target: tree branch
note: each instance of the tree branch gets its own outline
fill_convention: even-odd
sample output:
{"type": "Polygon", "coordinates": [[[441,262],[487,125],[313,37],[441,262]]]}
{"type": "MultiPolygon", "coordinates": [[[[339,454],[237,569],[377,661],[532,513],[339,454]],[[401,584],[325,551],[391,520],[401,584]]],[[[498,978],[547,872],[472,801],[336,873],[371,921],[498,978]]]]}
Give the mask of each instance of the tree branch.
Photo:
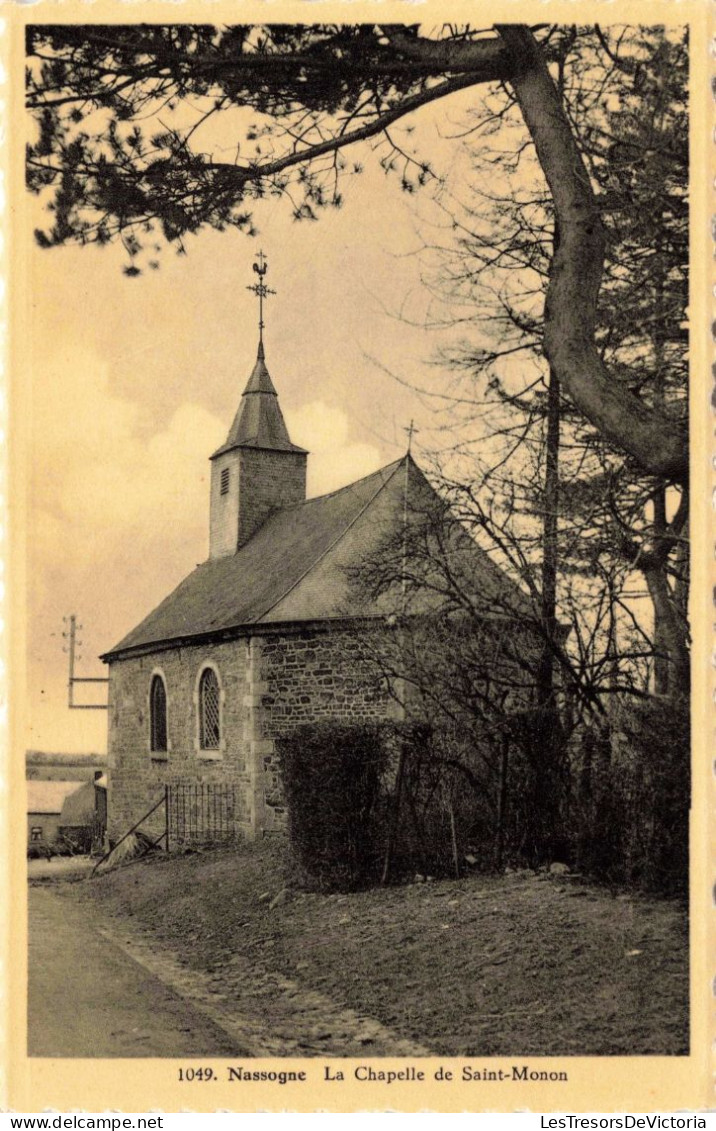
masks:
{"type": "Polygon", "coordinates": [[[205,168],[223,170],[230,174],[236,174],[236,178],[241,184],[260,180],[277,174],[290,167],[314,160],[319,157],[380,134],[390,125],[416,109],[456,91],[461,90],[488,79],[476,79],[473,74],[449,80],[417,94],[405,97],[396,107],[382,112],[373,122],[356,130],[338,135],[324,142],[311,145],[271,162],[241,166],[220,162],[205,162],[205,168]]]}
{"type": "Polygon", "coordinates": [[[553,259],[545,307],[544,341],[546,354],[565,389],[582,412],[612,444],[632,455],[646,472],[683,484],[688,478],[688,427],[660,412],[652,410],[612,377],[600,358],[595,343],[595,328],[604,254],[604,236],[600,216],[584,162],[578,150],[557,91],[530,30],[520,25],[498,25],[499,31],[511,53],[513,63],[512,84],[552,195],[560,236],[559,247],[553,259]]]}

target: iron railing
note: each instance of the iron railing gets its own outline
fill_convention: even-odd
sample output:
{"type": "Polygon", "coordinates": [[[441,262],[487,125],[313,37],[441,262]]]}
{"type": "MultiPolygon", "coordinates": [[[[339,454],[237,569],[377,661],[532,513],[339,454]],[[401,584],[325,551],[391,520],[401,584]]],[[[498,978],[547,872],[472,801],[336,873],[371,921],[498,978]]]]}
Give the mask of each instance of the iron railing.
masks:
{"type": "Polygon", "coordinates": [[[237,818],[236,786],[220,783],[184,783],[172,783],[166,787],[166,837],[168,850],[188,845],[226,843],[235,839],[237,818]]]}

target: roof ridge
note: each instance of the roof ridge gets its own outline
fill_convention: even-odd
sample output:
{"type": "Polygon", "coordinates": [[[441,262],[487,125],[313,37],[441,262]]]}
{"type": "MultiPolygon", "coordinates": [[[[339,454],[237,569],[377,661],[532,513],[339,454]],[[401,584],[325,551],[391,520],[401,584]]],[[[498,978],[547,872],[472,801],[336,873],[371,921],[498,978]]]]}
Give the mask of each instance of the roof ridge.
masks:
{"type": "Polygon", "coordinates": [[[301,508],[314,503],[320,502],[333,497],[357,487],[391,468],[390,477],[382,482],[386,484],[406,457],[401,457],[400,459],[384,466],[358,479],[319,496],[314,496],[280,508],[280,513],[301,508]]]}
{"type": "MultiPolygon", "coordinates": [[[[259,623],[299,585],[327,556],[343,539],[378,496],[387,486],[398,471],[406,457],[402,457],[400,460],[396,461],[390,474],[381,483],[379,487],[342,531],[295,581],[255,619],[253,623],[259,623]]],[[[377,475],[385,469],[380,469],[372,475],[377,475]]],[[[359,480],[349,486],[354,486],[363,481],[359,480]]],[[[370,474],[362,480],[371,478],[370,474]]],[[[328,496],[319,496],[323,498],[328,496]]]]}

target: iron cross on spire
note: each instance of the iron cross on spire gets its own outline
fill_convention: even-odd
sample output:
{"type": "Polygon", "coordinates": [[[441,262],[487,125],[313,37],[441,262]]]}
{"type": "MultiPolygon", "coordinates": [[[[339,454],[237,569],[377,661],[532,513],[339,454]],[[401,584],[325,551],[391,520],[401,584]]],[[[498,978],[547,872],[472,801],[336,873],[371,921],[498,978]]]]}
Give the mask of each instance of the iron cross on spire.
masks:
{"type": "Polygon", "coordinates": [[[269,295],[276,295],[275,291],[267,287],[264,280],[267,270],[267,261],[262,249],[256,255],[258,262],[253,264],[253,269],[258,277],[257,283],[246,288],[257,295],[259,299],[259,343],[263,347],[263,331],[264,327],[263,312],[263,303],[265,298],[269,295]]]}
{"type": "Polygon", "coordinates": [[[404,429],[408,437],[407,453],[411,455],[412,442],[413,436],[418,433],[419,429],[416,428],[412,419],[411,419],[409,427],[405,428],[404,429]]]}

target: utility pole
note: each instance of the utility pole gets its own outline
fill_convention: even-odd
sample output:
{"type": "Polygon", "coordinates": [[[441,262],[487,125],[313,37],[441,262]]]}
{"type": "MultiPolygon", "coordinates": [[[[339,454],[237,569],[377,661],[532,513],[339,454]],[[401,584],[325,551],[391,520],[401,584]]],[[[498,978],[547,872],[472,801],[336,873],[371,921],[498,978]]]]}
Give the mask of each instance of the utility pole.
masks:
{"type": "Polygon", "coordinates": [[[74,702],[74,686],[79,683],[86,684],[109,684],[108,677],[79,677],[75,675],[76,649],[82,643],[77,641],[77,631],[82,629],[82,625],[78,625],[76,614],[72,614],[68,617],[63,617],[63,621],[69,628],[61,634],[68,643],[62,650],[69,654],[68,697],[68,708],[86,710],[90,709],[107,710],[107,704],[79,704],[74,702]]]}

